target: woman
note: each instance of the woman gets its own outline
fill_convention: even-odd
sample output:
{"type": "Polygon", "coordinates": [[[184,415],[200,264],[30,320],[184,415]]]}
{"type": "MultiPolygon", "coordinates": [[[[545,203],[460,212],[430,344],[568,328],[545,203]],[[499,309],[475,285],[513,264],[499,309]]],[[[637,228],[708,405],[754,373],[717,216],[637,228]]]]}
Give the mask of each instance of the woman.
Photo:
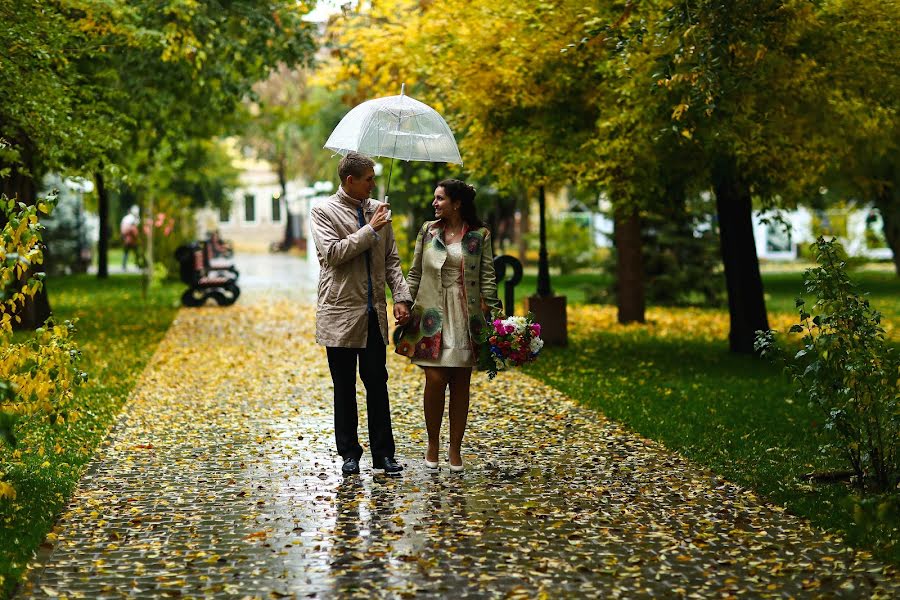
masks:
{"type": "Polygon", "coordinates": [[[428,439],[425,463],[428,468],[438,468],[440,430],[444,407],[445,392],[449,386],[449,410],[450,432],[449,462],[451,471],[463,471],[461,445],[468,415],[471,373],[477,356],[476,334],[486,325],[481,300],[489,307],[500,312],[501,305],[497,295],[490,232],[476,215],[474,188],[459,180],[449,179],[440,182],[435,189],[433,204],[436,220],[425,222],[417,238],[413,263],[407,278],[414,304],[409,323],[399,331],[396,351],[410,358],[425,371],[424,409],[428,439]]]}

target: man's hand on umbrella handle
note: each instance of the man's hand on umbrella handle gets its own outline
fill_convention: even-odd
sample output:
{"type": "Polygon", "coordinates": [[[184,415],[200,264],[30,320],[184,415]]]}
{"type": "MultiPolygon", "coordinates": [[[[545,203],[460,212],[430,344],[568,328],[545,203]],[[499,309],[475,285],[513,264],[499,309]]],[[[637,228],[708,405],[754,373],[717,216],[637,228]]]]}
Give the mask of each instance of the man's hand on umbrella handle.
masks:
{"type": "Polygon", "coordinates": [[[371,225],[376,232],[381,230],[390,220],[389,215],[390,204],[384,203],[377,207],[369,224],[371,225]]]}

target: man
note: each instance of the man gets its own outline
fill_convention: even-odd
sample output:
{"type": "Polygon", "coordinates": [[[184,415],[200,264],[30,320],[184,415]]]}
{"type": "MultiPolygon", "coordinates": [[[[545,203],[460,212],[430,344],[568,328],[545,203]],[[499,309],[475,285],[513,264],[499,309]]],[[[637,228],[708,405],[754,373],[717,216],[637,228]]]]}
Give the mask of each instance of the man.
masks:
{"type": "Polygon", "coordinates": [[[393,474],[403,469],[396,461],[387,390],[386,348],[388,337],[385,290],[385,283],[390,286],[394,302],[393,312],[397,324],[407,323],[412,299],[403,275],[389,216],[389,205],[369,198],[374,186],[374,161],[352,151],[339,162],[338,172],[341,183],[337,193],[313,206],[311,213],[311,228],[320,267],[316,320],[316,343],[325,346],[334,388],[334,418],[337,449],[344,461],[342,470],[345,475],[359,472],[359,461],[363,452],[357,436],[356,373],[358,361],[360,375],[366,390],[369,439],[374,468],[393,474]]]}

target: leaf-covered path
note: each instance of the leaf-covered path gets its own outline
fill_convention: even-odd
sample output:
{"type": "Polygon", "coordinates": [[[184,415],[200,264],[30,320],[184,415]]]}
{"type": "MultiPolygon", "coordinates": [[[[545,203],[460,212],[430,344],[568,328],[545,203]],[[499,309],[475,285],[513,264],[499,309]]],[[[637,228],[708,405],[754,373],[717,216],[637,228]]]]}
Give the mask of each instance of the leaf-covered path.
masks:
{"type": "MultiPolygon", "coordinates": [[[[446,469],[446,422],[441,470],[430,473],[422,463],[424,429],[420,406],[423,381],[419,370],[390,353],[392,409],[402,477],[373,474],[366,454],[361,475],[343,478],[332,441],[331,384],[323,349],[313,344],[314,314],[308,305],[271,294],[227,308],[182,310],[143,375],[115,430],[100,451],[47,545],[56,544],[34,563],[22,597],[116,598],[123,597],[454,597],[700,597],[749,595],[753,597],[895,597],[900,591],[900,575],[759,499],[574,403],[530,378],[506,372],[493,382],[474,374],[472,410],[464,450],[467,469],[461,476],[446,469]]],[[[361,439],[365,441],[365,410],[361,413],[361,439]]]]}

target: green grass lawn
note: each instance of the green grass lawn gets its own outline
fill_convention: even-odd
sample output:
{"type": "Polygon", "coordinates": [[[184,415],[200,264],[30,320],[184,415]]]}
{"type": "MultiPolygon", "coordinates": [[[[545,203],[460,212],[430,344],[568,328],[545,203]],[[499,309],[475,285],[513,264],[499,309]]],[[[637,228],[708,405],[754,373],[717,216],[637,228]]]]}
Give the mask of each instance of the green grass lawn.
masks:
{"type": "MultiPolygon", "coordinates": [[[[569,304],[581,304],[585,302],[589,291],[598,291],[610,285],[611,277],[607,273],[575,273],[564,276],[558,275],[551,275],[551,288],[554,295],[565,295],[569,304]]],[[[515,295],[517,306],[525,297],[535,294],[537,289],[537,275],[532,273],[525,273],[519,285],[515,289],[515,295]]],[[[502,281],[498,289],[499,298],[504,299],[504,289],[502,281]]]]}
{"type": "MultiPolygon", "coordinates": [[[[873,549],[884,559],[900,564],[900,522],[895,514],[880,526],[868,530],[854,524],[852,504],[847,501],[853,491],[845,483],[810,485],[798,476],[813,471],[848,467],[838,459],[820,452],[822,416],[800,398],[792,398],[791,386],[778,367],[754,358],[729,354],[725,332],[719,339],[702,339],[688,333],[676,339],[657,338],[647,329],[610,327],[607,331],[574,332],[570,323],[570,346],[545,350],[540,359],[525,370],[587,406],[599,410],[645,436],[661,442],[739,484],[753,488],[769,499],[829,530],[842,531],[852,544],[873,549]]],[[[872,302],[894,325],[900,315],[900,280],[891,273],[865,272],[850,275],[864,291],[870,291],[872,302]]],[[[770,312],[794,312],[794,299],[802,291],[802,273],[763,275],[770,312]]],[[[567,295],[571,303],[578,304],[579,292],[589,276],[553,277],[554,293],[567,295]]],[[[532,292],[528,287],[532,277],[518,291],[519,299],[532,292]]],[[[679,309],[672,309],[673,318],[680,318],[679,309]]]]}
{"type": "Polygon", "coordinates": [[[113,423],[144,367],[174,317],[183,286],[167,284],[151,290],[146,301],[142,298],[140,278],[136,276],[114,276],[103,282],[91,276],[73,276],[48,279],[47,287],[52,309],[58,320],[78,318],[76,339],[84,357],[80,366],[91,378],[77,393],[81,416],[64,428],[25,422],[19,429],[19,444],[15,455],[6,445],[0,445],[0,462],[8,480],[17,488],[17,498],[13,501],[0,501],[0,598],[9,595],[34,551],[44,540],[71,494],[87,463],[113,423]]]}
{"type": "MultiPolygon", "coordinates": [[[[900,278],[890,271],[851,271],[849,275],[851,280],[864,292],[868,293],[871,304],[883,314],[885,318],[896,323],[900,317],[900,278]]],[[[802,273],[768,273],[763,275],[768,310],[775,312],[787,312],[794,313],[794,298],[802,293],[802,273]]]]}

